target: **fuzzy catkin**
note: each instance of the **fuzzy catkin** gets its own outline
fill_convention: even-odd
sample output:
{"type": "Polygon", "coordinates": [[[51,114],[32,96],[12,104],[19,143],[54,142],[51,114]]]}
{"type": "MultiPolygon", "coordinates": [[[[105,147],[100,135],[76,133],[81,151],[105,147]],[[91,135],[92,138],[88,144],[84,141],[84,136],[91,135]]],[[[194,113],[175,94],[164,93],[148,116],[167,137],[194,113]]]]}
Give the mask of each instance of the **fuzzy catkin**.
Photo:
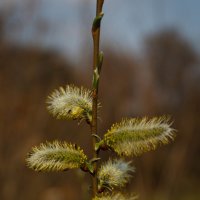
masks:
{"type": "Polygon", "coordinates": [[[105,134],[104,139],[101,143],[105,146],[107,146],[117,153],[118,155],[122,156],[131,156],[135,155],[136,156],[148,151],[153,150],[160,144],[167,144],[170,140],[174,138],[174,130],[170,126],[169,120],[163,116],[159,118],[154,118],[150,119],[146,118],[139,119],[135,118],[122,120],[122,122],[114,124],[109,131],[105,134]]]}
{"type": "Polygon", "coordinates": [[[29,153],[27,158],[26,161],[28,166],[36,171],[61,171],[69,169],[78,168],[82,166],[87,160],[87,157],[80,148],[68,143],[64,142],[61,142],[55,141],[51,143],[48,142],[43,144],[43,143],[38,147],[34,147],[30,153],[29,153]]]}
{"type": "Polygon", "coordinates": [[[92,199],[94,200],[134,200],[138,199],[138,196],[130,195],[131,196],[124,195],[121,193],[116,193],[109,195],[108,193],[106,196],[106,194],[99,197],[96,197],[92,199]]]}
{"type": "Polygon", "coordinates": [[[121,159],[117,159],[113,160],[110,160],[103,164],[100,168],[98,174],[98,187],[100,191],[103,187],[108,188],[111,190],[115,187],[124,187],[131,177],[131,172],[134,172],[134,168],[129,164],[132,162],[126,162],[121,159]]]}
{"type": "Polygon", "coordinates": [[[65,88],[61,87],[57,90],[55,90],[52,94],[48,96],[47,101],[46,101],[48,105],[47,108],[50,113],[55,117],[58,119],[80,119],[78,120],[84,119],[88,121],[89,122],[91,121],[92,105],[92,92],[89,90],[82,87],[80,88],[77,87],[72,85],[67,85],[65,88]]]}

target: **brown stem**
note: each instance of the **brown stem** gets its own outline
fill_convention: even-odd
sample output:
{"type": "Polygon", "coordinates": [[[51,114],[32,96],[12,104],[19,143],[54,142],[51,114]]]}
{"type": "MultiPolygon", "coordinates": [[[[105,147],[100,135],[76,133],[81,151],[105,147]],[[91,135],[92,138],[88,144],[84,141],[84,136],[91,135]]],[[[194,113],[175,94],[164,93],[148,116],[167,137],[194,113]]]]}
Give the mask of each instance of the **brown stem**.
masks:
{"type": "MultiPolygon", "coordinates": [[[[92,114],[92,118],[91,129],[93,148],[93,158],[97,158],[98,156],[98,152],[95,151],[96,137],[95,137],[92,135],[97,135],[97,118],[98,100],[98,83],[96,84],[93,83],[93,89],[92,87],[93,95],[92,114]]],[[[100,24],[98,28],[94,30],[92,28],[93,44],[93,72],[95,73],[95,70],[98,70],[99,52],[100,34],[100,24]]],[[[92,187],[93,185],[93,197],[95,197],[97,192],[97,162],[94,162],[93,165],[94,169],[93,182],[92,187]]],[[[97,0],[96,9],[96,17],[100,16],[100,14],[101,14],[104,1],[105,0],[97,0]]],[[[95,74],[93,74],[93,80],[95,75],[95,74]]]]}

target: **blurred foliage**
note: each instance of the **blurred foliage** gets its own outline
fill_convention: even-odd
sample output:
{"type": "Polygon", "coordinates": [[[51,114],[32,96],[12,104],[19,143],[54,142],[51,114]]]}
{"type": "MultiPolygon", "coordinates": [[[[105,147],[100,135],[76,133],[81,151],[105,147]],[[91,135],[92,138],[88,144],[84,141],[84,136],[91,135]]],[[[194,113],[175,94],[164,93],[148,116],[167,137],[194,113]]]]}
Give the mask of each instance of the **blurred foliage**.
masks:
{"type": "MultiPolygon", "coordinates": [[[[142,60],[138,61],[133,55],[125,53],[119,55],[109,49],[105,49],[105,61],[100,82],[100,99],[102,103],[99,132],[104,133],[114,121],[118,121],[125,116],[150,116],[164,114],[170,114],[174,121],[174,126],[178,131],[175,143],[162,148],[155,152],[148,153],[142,157],[135,158],[134,162],[137,171],[133,183],[129,185],[129,190],[140,194],[140,200],[196,200],[200,198],[199,186],[200,168],[199,158],[200,146],[199,126],[200,122],[200,88],[199,84],[200,76],[200,69],[199,56],[192,47],[181,35],[174,31],[164,31],[148,37],[146,41],[146,51],[142,60]]],[[[87,126],[82,123],[78,129],[75,124],[64,121],[58,121],[49,116],[45,108],[46,97],[54,89],[70,83],[89,85],[91,77],[91,68],[79,69],[78,66],[74,66],[65,58],[52,51],[13,46],[0,39],[0,88],[1,92],[0,103],[0,180],[0,199],[5,200],[59,200],[70,199],[74,200],[87,199],[87,194],[90,190],[87,186],[87,180],[82,173],[77,171],[49,174],[45,173],[38,174],[26,168],[24,159],[31,146],[38,145],[41,141],[57,139],[71,141],[81,145],[90,156],[92,151],[88,147],[91,141],[85,136],[89,130],[87,126]],[[83,185],[80,185],[80,179],[85,180],[83,185]]],[[[0,36],[3,37],[2,31],[3,21],[0,20],[0,36]]]]}

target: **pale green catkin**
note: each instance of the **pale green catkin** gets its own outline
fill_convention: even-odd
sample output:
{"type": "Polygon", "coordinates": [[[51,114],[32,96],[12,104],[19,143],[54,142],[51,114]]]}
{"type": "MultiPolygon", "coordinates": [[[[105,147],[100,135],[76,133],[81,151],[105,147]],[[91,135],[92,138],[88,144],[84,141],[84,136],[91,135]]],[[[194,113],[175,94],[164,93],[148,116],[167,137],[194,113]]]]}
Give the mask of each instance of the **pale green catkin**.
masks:
{"type": "Polygon", "coordinates": [[[49,97],[48,95],[47,102],[48,106],[47,107],[48,111],[55,117],[59,119],[77,119],[79,120],[84,119],[90,122],[91,122],[92,104],[92,92],[89,90],[82,87],[80,88],[77,87],[72,85],[67,85],[65,89],[61,86],[58,90],[54,90],[54,91],[49,97]]]}
{"type": "Polygon", "coordinates": [[[169,120],[163,116],[158,118],[151,118],[153,119],[144,118],[140,119],[136,118],[130,119],[126,119],[119,123],[114,124],[108,132],[104,135],[103,145],[106,145],[114,151],[119,155],[130,156],[136,155],[136,156],[141,154],[147,151],[154,150],[160,144],[167,144],[170,140],[174,138],[174,130],[170,126],[169,120]]]}
{"type": "Polygon", "coordinates": [[[95,196],[97,197],[93,198],[93,200],[134,200],[138,199],[138,196],[130,195],[131,196],[124,195],[121,193],[113,193],[115,194],[112,194],[108,195],[110,194],[103,195],[99,197],[95,196]]]}
{"type": "Polygon", "coordinates": [[[28,166],[36,171],[61,171],[69,169],[78,168],[79,168],[87,161],[87,157],[80,148],[68,143],[64,142],[61,142],[55,141],[51,143],[48,143],[50,142],[40,144],[40,146],[38,147],[34,147],[30,153],[29,154],[26,160],[28,166]]]}
{"type": "Polygon", "coordinates": [[[126,162],[121,159],[117,159],[113,160],[110,160],[103,164],[100,168],[98,174],[98,182],[99,190],[101,190],[103,188],[109,188],[111,191],[113,188],[120,187],[124,187],[128,182],[131,177],[131,175],[130,173],[134,172],[134,168],[129,164],[132,162],[126,162]]]}

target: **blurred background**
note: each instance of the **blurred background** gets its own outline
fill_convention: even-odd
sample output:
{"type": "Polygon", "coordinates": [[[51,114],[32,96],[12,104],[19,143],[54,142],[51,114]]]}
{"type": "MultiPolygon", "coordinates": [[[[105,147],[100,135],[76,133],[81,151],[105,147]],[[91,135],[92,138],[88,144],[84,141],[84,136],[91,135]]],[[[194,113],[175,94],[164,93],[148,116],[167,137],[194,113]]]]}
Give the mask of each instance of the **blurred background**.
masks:
{"type": "MultiPolygon", "coordinates": [[[[105,58],[100,85],[100,100],[102,104],[99,123],[99,134],[102,135],[115,122],[119,121],[124,117],[171,115],[174,122],[172,127],[178,130],[175,142],[133,159],[133,163],[136,167],[136,172],[132,181],[128,186],[129,191],[140,195],[140,200],[200,200],[200,162],[199,158],[200,150],[200,50],[200,28],[199,24],[200,14],[200,1],[196,0],[106,0],[104,8],[105,15],[102,24],[102,49],[105,54],[105,58]]],[[[88,126],[83,123],[78,126],[76,122],[61,121],[53,119],[47,112],[45,103],[47,95],[60,86],[72,83],[79,86],[83,85],[90,88],[92,76],[92,39],[90,31],[92,22],[95,12],[95,0],[0,0],[0,152],[0,200],[89,200],[90,186],[90,179],[81,172],[77,170],[68,171],[63,173],[37,173],[25,167],[25,158],[31,147],[47,140],[51,141],[55,139],[71,141],[80,145],[84,148],[86,153],[91,157],[91,140],[88,126]]],[[[107,153],[102,152],[101,156],[108,158],[107,153]]]]}

